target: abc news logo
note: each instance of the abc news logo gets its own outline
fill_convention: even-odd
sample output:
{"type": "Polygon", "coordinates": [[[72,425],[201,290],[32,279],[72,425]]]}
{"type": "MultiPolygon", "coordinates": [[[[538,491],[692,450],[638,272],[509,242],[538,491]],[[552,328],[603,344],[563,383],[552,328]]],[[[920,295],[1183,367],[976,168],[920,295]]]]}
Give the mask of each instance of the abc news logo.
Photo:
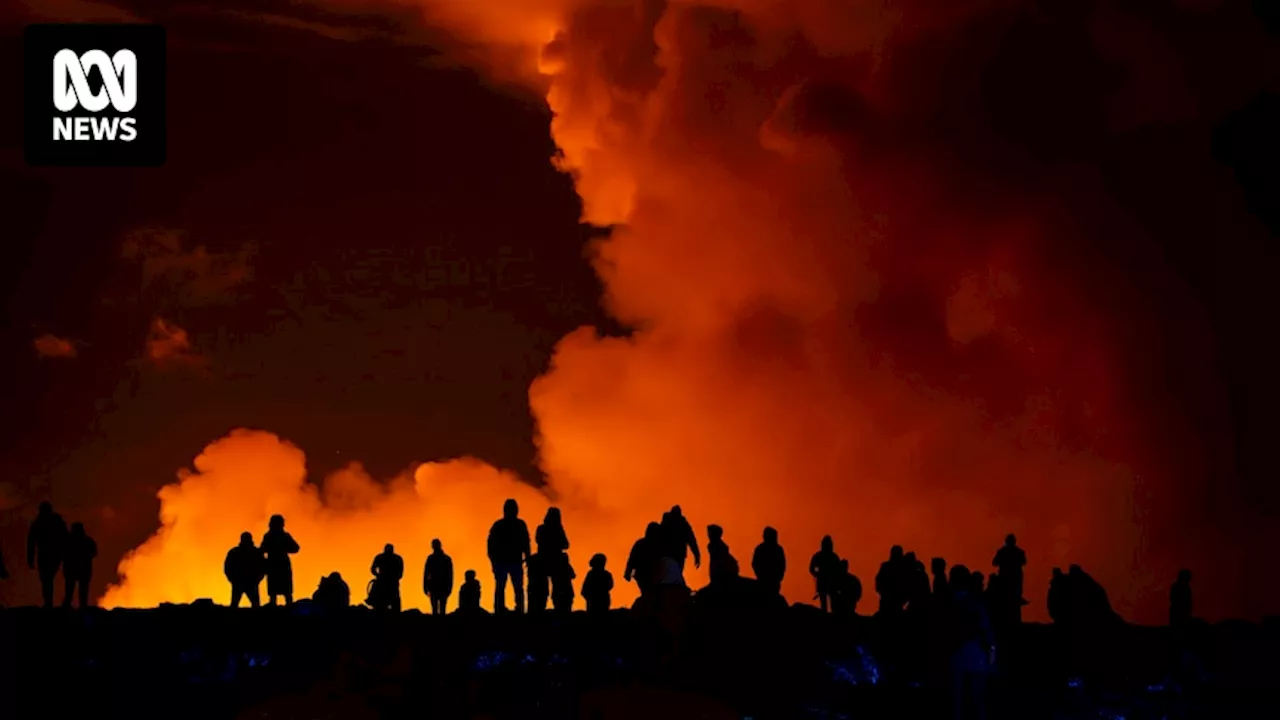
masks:
{"type": "Polygon", "coordinates": [[[156,166],[164,164],[167,144],[165,121],[165,36],[163,28],[153,25],[108,25],[50,24],[29,26],[24,37],[25,113],[25,147],[27,163],[36,166],[156,166]]]}

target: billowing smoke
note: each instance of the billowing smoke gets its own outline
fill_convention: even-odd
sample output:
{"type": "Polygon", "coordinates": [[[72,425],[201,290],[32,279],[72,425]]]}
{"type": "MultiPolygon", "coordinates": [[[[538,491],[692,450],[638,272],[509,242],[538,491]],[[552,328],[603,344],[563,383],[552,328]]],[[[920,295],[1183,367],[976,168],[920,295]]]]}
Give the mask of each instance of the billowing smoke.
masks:
{"type": "MultiPolygon", "coordinates": [[[[542,466],[551,480],[544,494],[470,460],[425,466],[382,490],[354,467],[316,490],[305,483],[302,452],[266,435],[237,434],[209,446],[192,475],[163,491],[162,530],[122,565],[123,584],[106,597],[108,605],[221,596],[220,558],[242,529],[261,530],[269,513],[284,512],[304,549],[297,561],[299,593],[332,568],[367,579],[367,564],[385,541],[416,549],[405,555],[414,568],[431,536],[458,550],[458,566],[483,570],[482,536],[506,496],[518,497],[536,520],[550,497],[563,508],[580,573],[590,552],[606,551],[616,574],[644,524],[678,501],[698,529],[717,522],[744,568],[765,524],[778,528],[791,565],[784,590],[793,602],[810,599],[807,559],[827,532],[866,583],[892,543],[985,569],[1006,532],[1016,532],[1029,555],[1031,615],[1044,617],[1042,589],[1052,566],[1080,562],[1104,583],[1122,613],[1152,619],[1179,564],[1201,565],[1230,539],[1201,535],[1192,550],[1185,523],[1221,457],[1194,433],[1224,421],[1217,387],[1198,384],[1183,405],[1161,396],[1161,383],[1211,377],[1207,365],[1149,371],[1168,339],[1157,331],[1177,317],[1177,338],[1204,339],[1204,322],[1092,173],[1071,163],[1112,119],[1110,98],[1090,97],[1067,77],[1035,77],[1037,59],[1078,48],[1048,41],[1084,37],[1080,73],[1094,73],[1093,10],[1065,8],[1028,15],[1017,2],[735,1],[707,2],[427,3],[426,16],[475,41],[535,53],[555,118],[551,129],[585,206],[584,221],[615,228],[592,252],[611,313],[636,330],[629,337],[604,337],[585,327],[561,341],[549,371],[530,388],[542,466]],[[1127,265],[1108,264],[1108,243],[1127,241],[1127,265]]],[[[1229,611],[1232,568],[1208,581],[1223,591],[1201,605],[1208,615],[1229,611]]],[[[1160,120],[1127,113],[1126,124],[1160,120]]],[[[426,602],[410,590],[407,605],[426,602]]]]}

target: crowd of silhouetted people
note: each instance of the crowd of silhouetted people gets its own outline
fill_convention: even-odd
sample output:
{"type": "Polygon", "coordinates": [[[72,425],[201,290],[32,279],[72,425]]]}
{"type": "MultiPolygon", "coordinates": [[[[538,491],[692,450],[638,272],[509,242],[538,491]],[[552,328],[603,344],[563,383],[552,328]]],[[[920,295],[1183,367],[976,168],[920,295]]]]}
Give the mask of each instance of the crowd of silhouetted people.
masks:
{"type": "MultiPolygon", "coordinates": [[[[873,579],[878,605],[874,615],[890,621],[936,610],[962,596],[981,615],[976,624],[998,628],[1021,622],[1027,556],[1011,533],[993,556],[990,576],[933,557],[928,566],[914,553],[894,545],[873,579]]],[[[507,500],[487,536],[487,554],[494,580],[493,611],[507,613],[508,585],[516,613],[572,610],[577,574],[567,555],[570,545],[559,508],[549,508],[542,522],[531,534],[515,500],[507,500]]],[[[42,502],[28,534],[27,563],[39,576],[44,607],[54,607],[56,578],[61,571],[64,581],[63,606],[89,606],[96,544],[79,521],[69,527],[49,502],[42,502]]],[[[682,575],[690,555],[696,568],[704,558],[696,532],[677,504],[648,526],[631,548],[623,570],[623,582],[636,582],[642,601],[691,595],[682,575]]],[[[292,556],[301,550],[281,515],[273,515],[259,544],[247,530],[227,553],[223,569],[231,590],[231,606],[261,606],[260,590],[265,579],[268,605],[294,603],[292,556]]],[[[744,578],[718,524],[706,526],[709,589],[748,586],[758,596],[778,599],[788,566],[776,529],[767,526],[750,559],[754,578],[744,578]]],[[[1118,619],[1101,584],[1076,564],[1064,571],[1054,567],[1047,595],[1047,611],[1055,624],[1095,627],[1118,619]]],[[[863,584],[836,551],[832,537],[825,536],[808,564],[820,610],[838,615],[855,615],[863,596],[863,584]]],[[[364,604],[379,610],[400,611],[405,565],[390,543],[372,560],[364,604]]],[[[423,588],[433,614],[446,614],[455,586],[454,566],[440,539],[434,539],[423,570],[423,588]]],[[[594,554],[579,588],[588,612],[609,611],[614,582],[605,554],[594,554]]],[[[352,605],[351,589],[339,572],[323,576],[310,601],[326,609],[352,605]]],[[[1191,572],[1182,569],[1170,589],[1169,624],[1183,624],[1192,618],[1191,572]]],[[[476,571],[468,569],[458,589],[457,612],[480,613],[481,587],[476,571]]],[[[0,556],[0,580],[9,576],[0,556]]]]}
{"type": "MultiPolygon", "coordinates": [[[[890,621],[934,610],[962,595],[980,611],[980,622],[997,628],[1021,622],[1027,556],[1011,533],[993,556],[990,576],[933,557],[928,566],[914,553],[895,545],[875,575],[876,616],[890,621]]],[[[507,613],[508,585],[516,613],[572,610],[577,574],[567,555],[570,545],[559,508],[549,508],[542,522],[531,534],[515,500],[507,500],[487,536],[487,554],[493,576],[493,611],[507,613]]],[[[97,545],[79,521],[69,527],[49,502],[42,502],[28,534],[27,563],[39,576],[44,607],[54,607],[56,578],[61,571],[64,581],[63,606],[88,606],[97,545]]],[[[682,575],[689,557],[700,568],[704,557],[696,532],[677,504],[648,526],[631,548],[623,570],[623,582],[635,582],[642,600],[691,594],[682,575]]],[[[265,579],[268,605],[294,603],[292,556],[301,550],[281,515],[273,515],[259,544],[247,530],[226,556],[223,569],[231,590],[231,606],[261,606],[260,590],[265,579]]],[[[750,559],[754,578],[744,578],[718,524],[706,526],[710,588],[747,587],[736,583],[746,579],[755,595],[779,598],[788,564],[776,529],[767,526],[750,559]]],[[[1101,584],[1076,564],[1064,571],[1054,567],[1047,595],[1047,611],[1055,624],[1095,627],[1118,619],[1101,584]]],[[[825,536],[808,564],[820,610],[838,615],[855,615],[863,597],[863,584],[836,551],[832,537],[825,536]]],[[[364,604],[376,609],[400,611],[405,565],[390,543],[372,560],[364,604]]],[[[434,539],[423,570],[423,588],[433,614],[446,614],[455,586],[454,566],[440,539],[434,539]]],[[[615,583],[605,554],[594,554],[579,588],[588,612],[609,611],[615,583]]],[[[347,607],[353,603],[350,588],[339,572],[324,576],[310,600],[321,607],[347,607]]],[[[1191,572],[1182,569],[1170,589],[1170,625],[1185,623],[1192,617],[1191,572]]],[[[467,570],[458,589],[457,612],[480,613],[481,587],[475,570],[467,570]]],[[[0,556],[0,580],[9,575],[0,556]]]]}
{"type": "MultiPolygon", "coordinates": [[[[981,704],[982,678],[992,669],[998,639],[1006,628],[1021,622],[1027,556],[1011,533],[994,555],[990,575],[932,557],[928,566],[914,553],[894,545],[874,576],[877,618],[886,623],[906,621],[944,629],[954,691],[981,704]]],[[[632,609],[653,611],[663,618],[676,617],[693,602],[724,602],[726,606],[787,607],[780,592],[787,569],[786,555],[775,528],[766,527],[750,559],[754,578],[744,577],[719,525],[706,526],[709,585],[695,593],[687,587],[682,573],[691,555],[694,567],[701,567],[703,554],[696,531],[677,504],[648,526],[631,548],[623,570],[623,582],[635,582],[641,595],[632,609]]],[[[570,544],[559,509],[552,506],[532,535],[515,500],[507,500],[487,539],[487,554],[494,580],[493,603],[495,613],[570,612],[574,603],[576,573],[568,556],[570,544]],[[515,608],[507,610],[508,585],[515,608]]],[[[48,502],[43,502],[28,534],[27,565],[38,572],[44,607],[53,607],[57,573],[64,577],[63,607],[69,607],[78,595],[80,607],[87,607],[96,545],[80,522],[69,527],[48,502]]],[[[284,516],[273,515],[259,544],[247,530],[225,556],[223,571],[230,585],[231,606],[261,606],[260,589],[265,579],[269,605],[294,603],[292,556],[302,548],[286,529],[284,516]]],[[[1064,571],[1054,567],[1047,595],[1047,610],[1054,623],[1071,629],[1097,629],[1118,621],[1103,586],[1076,564],[1064,571]]],[[[863,597],[863,584],[837,552],[833,539],[826,535],[808,565],[819,609],[838,616],[854,616],[863,597]]],[[[390,543],[371,562],[364,604],[380,611],[399,612],[405,564],[390,543]]],[[[454,566],[440,539],[434,539],[423,569],[423,589],[433,614],[446,614],[455,585],[454,566]]],[[[579,588],[588,614],[610,611],[615,584],[605,554],[593,554],[579,588]]],[[[310,601],[323,610],[351,607],[352,592],[340,572],[323,576],[310,601]]],[[[1183,569],[1170,589],[1170,625],[1183,625],[1192,618],[1191,573],[1183,569]]],[[[467,569],[459,586],[456,613],[481,615],[481,584],[474,569],[467,569]]],[[[0,557],[0,579],[8,575],[0,557]]]]}

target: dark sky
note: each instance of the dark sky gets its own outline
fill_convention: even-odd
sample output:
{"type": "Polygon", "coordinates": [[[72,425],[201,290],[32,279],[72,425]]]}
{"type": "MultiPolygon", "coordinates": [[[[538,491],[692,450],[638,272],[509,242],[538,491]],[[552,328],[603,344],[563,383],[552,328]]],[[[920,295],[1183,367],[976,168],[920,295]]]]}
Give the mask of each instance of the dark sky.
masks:
{"type": "MultiPolygon", "coordinates": [[[[0,193],[3,197],[3,384],[4,552],[16,564],[31,503],[49,496],[69,518],[93,517],[104,558],[113,561],[155,529],[156,491],[211,440],[238,426],[269,428],[307,449],[313,474],[360,459],[376,477],[387,477],[417,461],[471,454],[537,479],[526,393],[557,340],[579,325],[601,322],[597,282],[582,255],[585,238],[571,181],[550,167],[549,113],[537,99],[493,91],[471,71],[433,68],[432,50],[380,41],[352,42],[224,14],[167,12],[154,15],[169,29],[169,159],[164,169],[30,170],[21,165],[19,118],[4,112],[0,193]],[[144,359],[149,327],[158,316],[185,329],[204,363],[150,363],[144,359]],[[122,251],[131,236],[149,246],[176,237],[182,252],[154,262],[186,268],[145,283],[142,264],[122,251]],[[39,359],[31,343],[46,332],[75,341],[76,359],[39,359]],[[242,266],[252,275],[239,285],[219,279],[242,266]],[[213,261],[182,265],[198,245],[213,261]]],[[[8,25],[0,44],[2,96],[19,97],[20,38],[8,25]]]]}
{"type": "MultiPolygon", "coordinates": [[[[155,529],[156,490],[208,442],[235,427],[269,428],[306,449],[314,477],[357,458],[376,476],[387,476],[416,461],[470,454],[537,479],[526,393],[559,339],[580,324],[608,324],[598,304],[600,287],[582,253],[588,237],[570,179],[550,167],[549,113],[536,96],[496,89],[473,72],[450,67],[429,47],[449,42],[395,16],[336,21],[267,0],[217,4],[222,11],[144,1],[118,3],[169,31],[169,161],[161,170],[31,170],[22,166],[19,117],[21,24],[49,15],[31,4],[0,12],[0,99],[0,173],[0,350],[3,422],[0,432],[0,543],[11,568],[18,565],[26,522],[38,500],[51,498],[70,519],[91,518],[103,553],[98,577],[155,529]],[[189,332],[190,352],[158,362],[147,359],[147,338],[157,317],[189,332]],[[75,359],[39,358],[32,341],[48,333],[74,342],[75,359]]],[[[1110,149],[1095,168],[1136,227],[1159,241],[1166,258],[1199,300],[1217,336],[1212,352],[1229,391],[1236,473],[1221,480],[1261,513],[1280,510],[1275,450],[1279,347],[1272,336],[1280,213],[1280,90],[1274,70],[1260,65],[1250,77],[1215,75],[1214,53],[1230,53],[1234,38],[1173,18],[1163,28],[1179,61],[1194,70],[1188,82],[1199,110],[1192,121],[1157,124],[1110,149]]],[[[1051,140],[1055,128],[1009,111],[994,130],[1035,152],[1076,152],[1051,140]]],[[[1081,89],[1054,90],[1087,75],[1065,64],[1025,105],[1051,105],[1081,89]]],[[[1274,47],[1277,28],[1275,2],[1224,3],[1268,30],[1274,47]]],[[[31,584],[22,578],[0,596],[9,602],[33,600],[31,584]]],[[[1033,52],[1014,37],[1001,44],[1011,56],[1033,52]]],[[[90,6],[59,3],[74,15],[90,6]]],[[[1059,122],[1076,122],[1065,104],[1059,122]]]]}

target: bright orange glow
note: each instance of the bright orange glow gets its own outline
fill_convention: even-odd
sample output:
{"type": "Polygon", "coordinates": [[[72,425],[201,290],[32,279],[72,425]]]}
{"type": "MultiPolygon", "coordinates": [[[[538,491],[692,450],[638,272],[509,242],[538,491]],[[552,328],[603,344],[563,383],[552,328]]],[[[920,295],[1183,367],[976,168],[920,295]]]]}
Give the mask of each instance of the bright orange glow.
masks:
{"type": "MultiPolygon", "coordinates": [[[[221,560],[243,529],[262,536],[269,514],[282,513],[303,551],[294,558],[296,595],[309,596],[322,573],[339,570],[362,600],[370,562],[385,541],[396,543],[410,570],[403,589],[405,607],[425,607],[420,572],[431,538],[442,538],[458,572],[478,569],[488,607],[493,583],[484,558],[485,535],[506,497],[517,498],[532,532],[552,497],[562,509],[580,579],[591,553],[605,551],[618,581],[615,604],[629,603],[634,587],[620,581],[626,552],[646,523],[679,502],[705,542],[705,525],[717,522],[745,572],[764,525],[776,526],[789,558],[784,591],[791,601],[809,601],[814,588],[805,567],[827,532],[868,588],[862,610],[874,608],[871,578],[892,543],[991,572],[990,559],[1008,531],[1017,532],[1029,555],[1028,617],[1044,618],[1043,595],[1051,567],[1077,561],[1093,571],[1124,614],[1164,579],[1162,567],[1139,573],[1134,471],[1064,436],[1065,417],[1084,406],[1099,428],[1125,425],[1106,337],[1088,306],[1039,316],[1058,299],[1053,275],[993,241],[991,251],[948,256],[947,236],[1035,238],[1036,220],[978,218],[933,202],[934,178],[909,160],[857,154],[857,117],[843,135],[814,129],[810,104],[822,89],[772,68],[798,64],[795,33],[809,35],[815,56],[879,54],[900,19],[876,3],[720,2],[750,11],[743,15],[683,4],[596,3],[584,8],[529,1],[428,3],[428,15],[481,42],[523,46],[550,84],[551,129],[585,204],[584,221],[621,226],[595,255],[611,313],[641,328],[631,339],[603,338],[585,327],[562,339],[549,371],[529,389],[543,467],[553,482],[546,494],[475,460],[427,464],[384,486],[353,467],[314,487],[306,484],[303,452],[268,434],[241,431],[210,445],[178,483],[162,490],[161,530],[121,564],[122,582],[102,600],[108,608],[228,597],[221,560]],[[913,351],[911,328],[891,318],[874,325],[859,314],[890,281],[927,295],[940,344],[913,351]],[[967,391],[959,364],[998,369],[967,391]],[[973,362],[970,351],[992,352],[996,364],[973,362]],[[750,25],[752,43],[725,40],[750,25]],[[905,232],[925,214],[932,224],[905,232]]],[[[890,120],[902,101],[873,72],[863,84],[863,101],[890,120]]]]}

